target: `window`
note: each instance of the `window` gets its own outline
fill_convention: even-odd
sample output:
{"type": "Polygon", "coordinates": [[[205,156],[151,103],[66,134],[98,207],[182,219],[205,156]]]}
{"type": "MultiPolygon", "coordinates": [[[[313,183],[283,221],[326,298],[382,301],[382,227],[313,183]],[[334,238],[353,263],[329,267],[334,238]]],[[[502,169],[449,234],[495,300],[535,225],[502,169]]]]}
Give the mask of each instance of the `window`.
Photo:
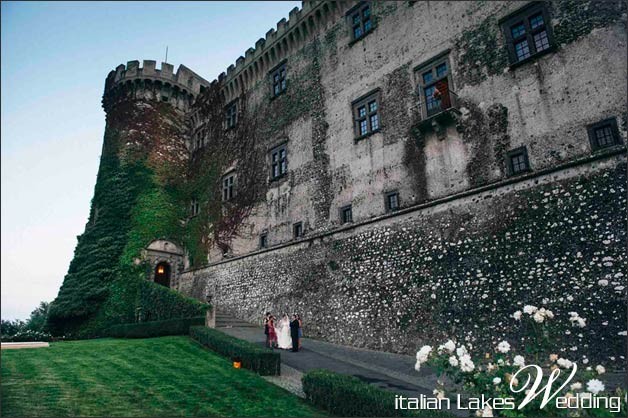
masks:
{"type": "Polygon", "coordinates": [[[259,244],[260,248],[267,248],[268,246],[268,237],[267,233],[262,233],[259,238],[259,244]]]}
{"type": "Polygon", "coordinates": [[[303,236],[303,224],[302,222],[298,222],[294,224],[293,225],[293,237],[295,238],[299,238],[303,236]]]}
{"type": "Polygon", "coordinates": [[[276,97],[285,92],[287,88],[286,71],[286,65],[287,64],[283,63],[271,71],[272,91],[272,97],[276,97]]]}
{"type": "Polygon", "coordinates": [[[190,212],[191,216],[195,216],[199,214],[200,212],[200,205],[197,199],[195,198],[194,197],[191,201],[190,206],[190,212]]]}
{"type": "Polygon", "coordinates": [[[226,107],[225,114],[225,125],[226,129],[230,129],[235,127],[237,122],[237,102],[233,102],[226,107]]]}
{"type": "Polygon", "coordinates": [[[452,107],[452,95],[450,79],[450,70],[448,57],[448,53],[445,53],[416,68],[415,73],[418,80],[418,92],[421,104],[425,106],[422,109],[422,118],[426,119],[452,107]]]}
{"type": "Polygon", "coordinates": [[[343,223],[353,222],[352,213],[352,205],[348,205],[343,207],[340,209],[340,215],[341,223],[345,224],[343,223]]]}
{"type": "Polygon", "coordinates": [[[230,174],[223,177],[222,184],[222,200],[227,201],[231,200],[235,195],[235,174],[230,174]]]}
{"type": "Polygon", "coordinates": [[[361,2],[347,13],[347,18],[351,28],[353,41],[356,41],[362,38],[372,31],[374,27],[371,12],[371,5],[366,2],[361,2]]]}
{"type": "Polygon", "coordinates": [[[271,150],[271,180],[279,178],[283,176],[287,173],[287,154],[286,143],[271,150]]]}
{"type": "Polygon", "coordinates": [[[588,126],[587,129],[592,150],[595,151],[623,143],[619,134],[616,119],[614,118],[610,118],[588,126]]]}
{"type": "Polygon", "coordinates": [[[535,2],[505,19],[501,23],[503,32],[504,32],[509,54],[510,63],[514,64],[525,61],[534,56],[551,50],[553,43],[553,38],[551,30],[549,16],[544,4],[539,2],[535,2]]]}
{"type": "Polygon", "coordinates": [[[530,170],[530,167],[528,159],[527,150],[525,146],[508,152],[507,157],[507,167],[509,176],[516,175],[530,170]]]}
{"type": "Polygon", "coordinates": [[[399,193],[396,191],[392,191],[394,192],[389,192],[385,194],[385,202],[386,210],[387,212],[391,212],[399,209],[399,193]]]}
{"type": "Polygon", "coordinates": [[[195,142],[193,145],[194,149],[197,150],[202,149],[200,148],[204,147],[204,132],[202,131],[198,131],[195,136],[195,142]]]}
{"type": "Polygon", "coordinates": [[[354,117],[355,133],[355,137],[359,139],[375,132],[379,131],[381,126],[379,114],[379,89],[366,95],[358,99],[352,103],[354,117]]]}

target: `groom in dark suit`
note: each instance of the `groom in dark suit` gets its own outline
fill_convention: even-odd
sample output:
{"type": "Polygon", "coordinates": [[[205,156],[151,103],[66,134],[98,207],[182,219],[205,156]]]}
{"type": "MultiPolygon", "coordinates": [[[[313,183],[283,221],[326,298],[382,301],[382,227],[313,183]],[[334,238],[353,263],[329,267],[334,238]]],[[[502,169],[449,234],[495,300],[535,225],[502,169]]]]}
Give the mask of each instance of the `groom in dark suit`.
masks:
{"type": "Polygon", "coordinates": [[[292,318],[290,324],[290,328],[292,343],[292,351],[296,353],[299,349],[299,322],[295,313],[294,315],[293,313],[292,318]]]}

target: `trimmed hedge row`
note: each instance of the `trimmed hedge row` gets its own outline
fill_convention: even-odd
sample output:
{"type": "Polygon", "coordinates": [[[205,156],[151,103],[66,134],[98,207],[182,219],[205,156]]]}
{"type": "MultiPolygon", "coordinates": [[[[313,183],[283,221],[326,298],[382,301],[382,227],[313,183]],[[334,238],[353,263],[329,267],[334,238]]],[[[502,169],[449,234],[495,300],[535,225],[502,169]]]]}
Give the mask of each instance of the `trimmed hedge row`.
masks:
{"type": "Polygon", "coordinates": [[[256,372],[261,375],[280,375],[280,354],[269,349],[261,347],[243,340],[238,339],[211,328],[198,326],[190,327],[190,336],[201,344],[221,355],[225,356],[231,359],[238,359],[242,362],[242,367],[256,372]]]}
{"type": "Polygon", "coordinates": [[[308,371],[302,378],[303,389],[309,402],[318,407],[327,411],[336,416],[353,417],[391,417],[430,416],[453,417],[445,412],[395,409],[395,393],[384,390],[364,382],[355,377],[321,369],[308,371]]]}
{"type": "Polygon", "coordinates": [[[191,326],[203,325],[205,322],[205,317],[194,317],[190,318],[184,318],[134,323],[115,325],[107,329],[106,335],[111,337],[124,338],[144,338],[171,335],[187,335],[190,331],[191,326]]]}

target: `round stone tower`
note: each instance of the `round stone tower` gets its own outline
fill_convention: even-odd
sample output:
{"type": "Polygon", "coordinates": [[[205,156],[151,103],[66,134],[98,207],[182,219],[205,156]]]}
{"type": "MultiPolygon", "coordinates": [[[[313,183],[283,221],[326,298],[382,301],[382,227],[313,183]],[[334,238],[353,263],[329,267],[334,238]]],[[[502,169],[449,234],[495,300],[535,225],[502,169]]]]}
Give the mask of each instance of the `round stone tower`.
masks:
{"type": "Polygon", "coordinates": [[[183,190],[189,155],[186,143],[186,113],[203,87],[209,86],[208,82],[182,65],[173,74],[173,66],[164,62],[158,70],[154,62],[145,60],[141,68],[138,61],[131,61],[110,72],[106,80],[102,103],[107,118],[100,164],[88,223],[83,234],[79,236],[75,254],[58,296],[51,306],[49,322],[57,333],[76,332],[91,320],[102,317],[102,311],[116,278],[140,275],[138,268],[145,266],[144,277],[168,286],[174,286],[183,261],[181,248],[176,244],[182,236],[180,220],[185,217],[186,198],[183,190]],[[144,257],[145,262],[138,266],[147,249],[153,252],[173,247],[171,257],[144,257]],[[161,248],[147,248],[155,242],[160,243],[161,248]],[[155,261],[162,264],[157,266],[149,265],[155,261]]]}

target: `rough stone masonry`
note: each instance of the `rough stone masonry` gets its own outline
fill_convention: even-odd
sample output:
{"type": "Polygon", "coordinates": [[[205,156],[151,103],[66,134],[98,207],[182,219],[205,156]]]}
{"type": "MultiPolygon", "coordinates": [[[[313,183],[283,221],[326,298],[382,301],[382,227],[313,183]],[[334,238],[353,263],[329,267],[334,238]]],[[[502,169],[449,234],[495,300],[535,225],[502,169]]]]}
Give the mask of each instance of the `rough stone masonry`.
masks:
{"type": "Polygon", "coordinates": [[[249,321],[258,321],[263,311],[302,313],[307,335],[332,342],[411,354],[419,345],[456,337],[483,353],[503,337],[520,346],[534,333],[511,315],[528,303],[554,311],[553,337],[537,350],[624,368],[626,348],[626,120],[626,2],[547,1],[543,2],[327,2],[309,1],[292,11],[211,84],[192,73],[172,84],[153,76],[148,95],[142,88],[142,68],[123,66],[108,81],[125,100],[167,102],[185,114],[188,167],[185,177],[190,192],[180,204],[191,209],[181,221],[188,229],[180,237],[156,231],[150,240],[169,239],[187,254],[173,273],[169,286],[249,321]],[[586,328],[573,328],[568,312],[577,312],[587,322],[586,328]]]}

